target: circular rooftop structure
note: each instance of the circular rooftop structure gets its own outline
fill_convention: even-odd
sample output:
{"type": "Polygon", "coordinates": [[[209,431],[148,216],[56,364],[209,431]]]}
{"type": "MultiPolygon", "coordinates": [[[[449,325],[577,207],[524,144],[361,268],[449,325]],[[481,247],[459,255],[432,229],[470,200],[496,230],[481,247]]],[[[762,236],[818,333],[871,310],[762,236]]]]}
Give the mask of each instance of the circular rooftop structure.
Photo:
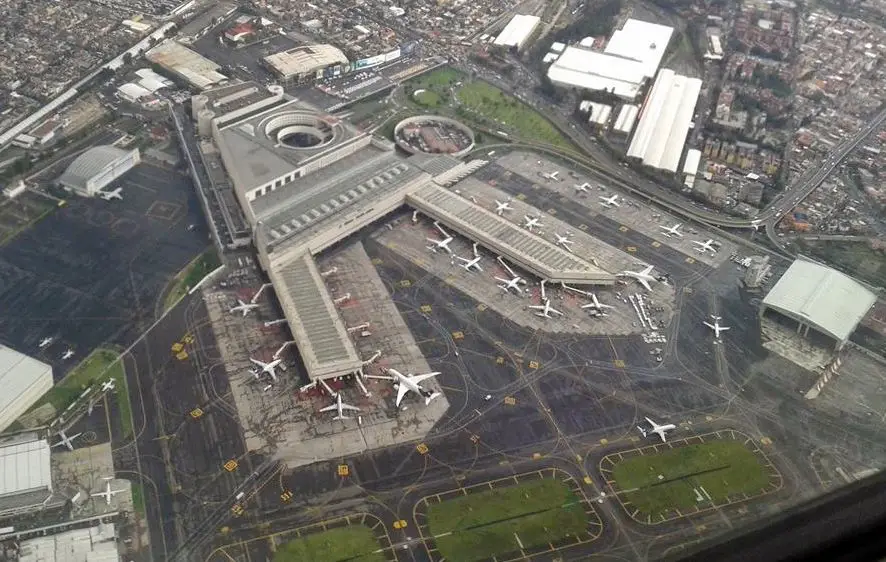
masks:
{"type": "Polygon", "coordinates": [[[308,111],[291,111],[276,114],[264,121],[260,126],[266,136],[278,146],[295,150],[316,150],[333,143],[339,135],[337,123],[322,116],[308,111]]]}
{"type": "Polygon", "coordinates": [[[475,139],[473,131],[461,122],[445,117],[430,115],[420,115],[407,118],[399,122],[394,129],[394,140],[401,149],[411,154],[421,153],[434,154],[449,154],[456,157],[462,156],[473,150],[475,139]]]}

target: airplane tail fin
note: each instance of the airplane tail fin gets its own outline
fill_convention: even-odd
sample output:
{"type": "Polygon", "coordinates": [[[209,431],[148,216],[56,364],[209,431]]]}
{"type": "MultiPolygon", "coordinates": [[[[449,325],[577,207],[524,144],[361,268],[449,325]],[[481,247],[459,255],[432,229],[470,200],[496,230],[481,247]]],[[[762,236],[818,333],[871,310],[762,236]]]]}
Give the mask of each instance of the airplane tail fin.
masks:
{"type": "Polygon", "coordinates": [[[350,417],[349,416],[341,415],[337,415],[332,418],[334,420],[343,420],[350,419],[350,417]]]}
{"type": "Polygon", "coordinates": [[[425,402],[426,405],[429,405],[432,400],[440,396],[442,394],[439,392],[434,392],[432,393],[426,397],[425,402]]]}

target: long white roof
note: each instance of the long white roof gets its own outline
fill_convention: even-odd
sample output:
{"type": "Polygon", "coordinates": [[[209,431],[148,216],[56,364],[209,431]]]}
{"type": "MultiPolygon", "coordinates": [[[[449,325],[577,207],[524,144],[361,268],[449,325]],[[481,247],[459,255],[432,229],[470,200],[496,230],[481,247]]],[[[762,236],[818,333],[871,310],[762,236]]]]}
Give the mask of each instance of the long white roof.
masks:
{"type": "Polygon", "coordinates": [[[635,60],[642,62],[645,76],[650,78],[655,75],[670,41],[673,32],[673,28],[666,26],[629,18],[622,28],[615,31],[604,50],[605,53],[635,60]]]}
{"type": "Polygon", "coordinates": [[[644,165],[673,172],[677,170],[702,84],[702,80],[679,75],[669,69],[662,69],[659,74],[642,108],[640,120],[627,152],[627,156],[641,159],[644,165]]]}
{"type": "Polygon", "coordinates": [[[876,302],[876,295],[849,276],[820,264],[803,260],[797,260],[787,270],[764,299],[763,304],[784,314],[806,323],[840,341],[845,341],[876,302]]]}
{"type": "Polygon", "coordinates": [[[8,347],[0,346],[0,408],[0,432],[38,400],[53,385],[52,366],[20,353],[8,347]]]}
{"type": "Polygon", "coordinates": [[[540,18],[536,16],[516,14],[494,41],[495,45],[514,47],[521,47],[526,40],[540,23],[540,18]]]}
{"type": "Polygon", "coordinates": [[[625,104],[621,108],[615,122],[613,129],[621,133],[630,134],[636,122],[639,111],[639,107],[635,105],[625,104]]]}
{"type": "Polygon", "coordinates": [[[0,444],[0,497],[41,489],[49,489],[51,485],[50,447],[47,441],[42,439],[32,439],[26,441],[20,440],[7,444],[0,444]]]}
{"type": "Polygon", "coordinates": [[[607,90],[621,97],[632,99],[637,95],[642,84],[646,78],[646,68],[644,62],[607,54],[578,47],[570,46],[565,49],[562,54],[548,69],[548,76],[551,81],[559,84],[591,90],[607,90]]]}

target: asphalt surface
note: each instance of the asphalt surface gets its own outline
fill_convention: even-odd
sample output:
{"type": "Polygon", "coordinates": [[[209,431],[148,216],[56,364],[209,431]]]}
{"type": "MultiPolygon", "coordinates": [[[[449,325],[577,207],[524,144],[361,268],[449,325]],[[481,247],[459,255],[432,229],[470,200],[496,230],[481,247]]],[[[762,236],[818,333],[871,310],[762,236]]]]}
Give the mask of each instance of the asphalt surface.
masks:
{"type": "Polygon", "coordinates": [[[71,196],[65,204],[0,249],[0,342],[53,364],[56,379],[61,378],[77,361],[60,361],[61,354],[70,347],[81,359],[99,345],[114,344],[126,347],[152,319],[155,305],[169,280],[206,246],[206,234],[201,225],[203,221],[188,179],[171,171],[142,164],[117,181],[123,188],[123,200],[108,201],[71,196]],[[50,336],[56,339],[48,348],[38,349],[39,340],[50,336]],[[188,230],[188,224],[199,225],[193,232],[188,230]]]}

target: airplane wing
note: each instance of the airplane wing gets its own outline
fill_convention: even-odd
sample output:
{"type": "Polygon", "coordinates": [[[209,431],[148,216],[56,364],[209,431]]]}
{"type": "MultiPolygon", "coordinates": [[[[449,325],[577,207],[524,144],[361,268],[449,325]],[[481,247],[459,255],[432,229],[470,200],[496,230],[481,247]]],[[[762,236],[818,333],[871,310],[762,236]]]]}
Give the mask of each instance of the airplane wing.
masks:
{"type": "Polygon", "coordinates": [[[652,291],[651,287],[646,279],[640,278],[635,279],[648,291],[652,291]]]}
{"type": "Polygon", "coordinates": [[[703,324],[711,329],[717,329],[714,326],[709,323],[705,321],[704,320],[703,324]]]}
{"type": "Polygon", "coordinates": [[[720,331],[726,331],[730,329],[730,327],[720,327],[720,331]]]}
{"type": "Polygon", "coordinates": [[[337,410],[338,405],[336,404],[332,404],[332,405],[322,408],[318,411],[322,412],[326,412],[333,411],[337,410]]]}
{"type": "Polygon", "coordinates": [[[124,489],[120,489],[118,490],[109,490],[108,493],[109,494],[112,496],[118,493],[124,492],[126,490],[124,489]]]}
{"type": "Polygon", "coordinates": [[[266,364],[253,358],[250,358],[250,361],[254,364],[260,367],[264,368],[266,365],[266,364]]]}
{"type": "Polygon", "coordinates": [[[395,405],[399,406],[404,396],[409,392],[409,388],[401,382],[398,387],[396,400],[395,405]]]}
{"type": "Polygon", "coordinates": [[[431,373],[416,375],[409,377],[410,381],[415,384],[418,384],[425,380],[440,374],[440,372],[431,372],[431,373]]]}
{"type": "Polygon", "coordinates": [[[528,307],[529,309],[540,310],[544,310],[545,308],[545,306],[539,305],[529,305],[528,307]]]}
{"type": "Polygon", "coordinates": [[[666,438],[665,431],[661,430],[656,430],[655,433],[656,433],[660,436],[663,443],[666,443],[666,438]]]}
{"type": "Polygon", "coordinates": [[[345,403],[341,403],[341,407],[343,410],[360,411],[360,408],[345,403]]]}
{"type": "Polygon", "coordinates": [[[549,311],[555,314],[562,316],[563,314],[564,313],[553,308],[550,308],[549,311]]]}
{"type": "Polygon", "coordinates": [[[645,417],[645,419],[651,426],[656,427],[658,424],[648,417],[645,417]]]}

